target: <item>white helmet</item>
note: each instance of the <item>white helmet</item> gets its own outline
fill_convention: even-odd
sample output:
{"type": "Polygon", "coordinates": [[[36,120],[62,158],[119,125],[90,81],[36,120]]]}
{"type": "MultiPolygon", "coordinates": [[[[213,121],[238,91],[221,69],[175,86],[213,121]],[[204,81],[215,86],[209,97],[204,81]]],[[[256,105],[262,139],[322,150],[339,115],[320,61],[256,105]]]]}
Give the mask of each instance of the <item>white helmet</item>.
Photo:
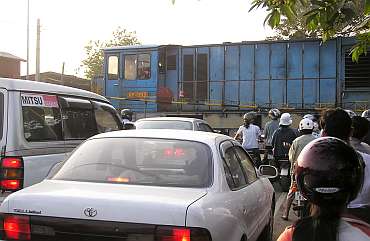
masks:
{"type": "Polygon", "coordinates": [[[288,113],[283,113],[280,118],[280,120],[279,125],[283,125],[288,126],[292,124],[292,119],[290,114],[288,113]]]}
{"type": "Polygon", "coordinates": [[[303,119],[307,118],[313,121],[315,118],[312,114],[307,114],[303,116],[303,119]]]}
{"type": "Polygon", "coordinates": [[[299,124],[299,130],[313,130],[314,128],[314,122],[308,118],[305,118],[301,120],[299,124]]]}
{"type": "Polygon", "coordinates": [[[274,119],[278,119],[280,115],[280,111],[277,109],[276,108],[269,110],[269,111],[268,113],[270,117],[274,119]]]}
{"type": "Polygon", "coordinates": [[[361,116],[365,118],[369,121],[370,121],[370,109],[366,110],[362,113],[362,115],[361,116]]]}
{"type": "Polygon", "coordinates": [[[350,117],[351,119],[355,116],[357,116],[357,115],[354,111],[347,109],[345,109],[345,110],[350,117]]]}

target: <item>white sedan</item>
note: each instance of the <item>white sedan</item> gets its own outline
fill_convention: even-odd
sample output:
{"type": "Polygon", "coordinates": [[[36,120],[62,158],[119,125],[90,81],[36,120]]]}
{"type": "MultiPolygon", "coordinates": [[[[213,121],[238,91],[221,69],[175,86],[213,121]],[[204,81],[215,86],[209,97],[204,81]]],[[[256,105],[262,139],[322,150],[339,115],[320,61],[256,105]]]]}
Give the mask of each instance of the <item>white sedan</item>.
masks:
{"type": "Polygon", "coordinates": [[[53,169],[47,180],[9,195],[0,206],[1,235],[3,240],[67,240],[148,241],[152,240],[171,241],[238,241],[271,240],[272,236],[275,196],[273,188],[267,177],[276,177],[276,169],[269,166],[263,166],[257,171],[248,155],[238,142],[227,136],[213,133],[178,130],[134,130],[105,133],[95,136],[87,140],[74,151],[67,160],[53,169]],[[264,176],[260,173],[268,171],[273,175],[264,176]]]}

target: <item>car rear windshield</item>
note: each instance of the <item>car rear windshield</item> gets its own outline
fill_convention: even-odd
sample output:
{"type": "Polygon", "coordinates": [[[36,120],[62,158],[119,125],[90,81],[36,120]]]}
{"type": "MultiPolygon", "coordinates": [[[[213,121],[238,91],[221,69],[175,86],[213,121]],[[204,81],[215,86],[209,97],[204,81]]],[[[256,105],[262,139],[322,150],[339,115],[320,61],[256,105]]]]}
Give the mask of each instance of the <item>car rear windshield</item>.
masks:
{"type": "Polygon", "coordinates": [[[192,187],[205,187],[209,186],[211,182],[212,166],[211,152],[208,146],[200,142],[166,139],[134,138],[104,138],[102,139],[93,139],[86,142],[74,151],[70,157],[52,179],[61,180],[131,184],[159,186],[192,187]]]}
{"type": "Polygon", "coordinates": [[[151,121],[147,120],[149,121],[139,121],[135,123],[136,129],[169,129],[188,130],[193,130],[193,127],[191,122],[185,121],[173,121],[161,120],[151,121]]]}

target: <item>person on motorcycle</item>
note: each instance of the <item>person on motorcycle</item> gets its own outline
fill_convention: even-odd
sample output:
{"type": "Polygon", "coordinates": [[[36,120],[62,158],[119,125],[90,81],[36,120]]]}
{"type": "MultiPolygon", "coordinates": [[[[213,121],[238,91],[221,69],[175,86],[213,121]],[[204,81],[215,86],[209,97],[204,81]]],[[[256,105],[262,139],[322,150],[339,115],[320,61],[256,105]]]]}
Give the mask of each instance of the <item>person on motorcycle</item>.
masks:
{"type": "Polygon", "coordinates": [[[361,117],[362,117],[366,118],[369,122],[369,130],[363,140],[363,142],[368,143],[366,144],[370,145],[370,109],[366,110],[362,113],[361,117]]]}
{"type": "Polygon", "coordinates": [[[317,138],[320,137],[320,131],[318,121],[316,117],[314,115],[310,114],[307,114],[303,116],[303,119],[307,118],[311,120],[312,122],[313,120],[314,128],[312,134],[313,135],[317,138]]]}
{"type": "MultiPolygon", "coordinates": [[[[352,130],[352,121],[350,117],[346,112],[346,111],[340,108],[334,109],[329,109],[323,112],[321,116],[320,123],[323,129],[323,136],[329,136],[336,137],[344,141],[349,144],[350,137],[352,130]]],[[[366,154],[367,153],[358,152],[362,157],[364,161],[365,165],[364,170],[364,183],[362,188],[356,198],[348,204],[347,211],[353,215],[358,217],[362,219],[368,223],[370,223],[370,155],[366,154]]]]}
{"type": "Polygon", "coordinates": [[[274,132],[272,140],[273,154],[275,161],[283,159],[288,159],[288,155],[290,147],[293,141],[297,136],[296,130],[292,129],[290,126],[292,123],[292,119],[289,113],[283,113],[280,118],[279,124],[279,128],[274,132]]]}
{"type": "Polygon", "coordinates": [[[353,130],[352,135],[350,139],[350,144],[358,151],[363,153],[370,154],[370,147],[367,143],[363,142],[364,137],[365,137],[369,130],[369,122],[366,118],[358,116],[356,116],[352,118],[352,124],[353,130]]]}
{"type": "Polygon", "coordinates": [[[277,109],[272,109],[268,112],[268,116],[272,119],[266,123],[265,126],[264,131],[265,147],[265,151],[263,159],[263,162],[266,162],[268,158],[268,155],[271,151],[272,153],[272,138],[275,131],[279,127],[279,123],[280,111],[277,109]]]}
{"type": "Polygon", "coordinates": [[[260,128],[256,125],[252,124],[256,116],[256,112],[247,112],[243,117],[244,124],[240,126],[237,132],[234,137],[235,140],[238,140],[242,138],[242,145],[245,150],[249,153],[251,153],[254,158],[255,165],[257,166],[261,165],[261,160],[258,141],[260,138],[261,133],[260,128]]]}
{"type": "Polygon", "coordinates": [[[132,123],[133,111],[129,109],[124,109],[122,110],[121,111],[121,115],[123,127],[123,129],[127,130],[130,129],[135,129],[135,126],[133,122],[132,123]]]}
{"type": "Polygon", "coordinates": [[[348,216],[344,211],[348,203],[356,198],[360,190],[364,180],[363,165],[362,159],[353,148],[343,141],[334,137],[321,137],[309,143],[302,151],[298,158],[296,172],[296,180],[298,188],[311,205],[311,209],[310,216],[297,221],[291,226],[287,227],[276,241],[323,241],[343,241],[348,240],[365,241],[370,239],[370,225],[354,217],[348,216]]]}
{"type": "Polygon", "coordinates": [[[314,124],[312,120],[308,118],[303,118],[299,124],[299,128],[300,136],[295,139],[292,144],[289,150],[289,160],[291,163],[291,185],[287,197],[283,214],[281,219],[288,220],[290,207],[294,199],[295,194],[296,190],[296,185],[294,177],[295,168],[297,159],[299,155],[305,146],[313,140],[317,138],[311,134],[314,128],[314,124]]]}

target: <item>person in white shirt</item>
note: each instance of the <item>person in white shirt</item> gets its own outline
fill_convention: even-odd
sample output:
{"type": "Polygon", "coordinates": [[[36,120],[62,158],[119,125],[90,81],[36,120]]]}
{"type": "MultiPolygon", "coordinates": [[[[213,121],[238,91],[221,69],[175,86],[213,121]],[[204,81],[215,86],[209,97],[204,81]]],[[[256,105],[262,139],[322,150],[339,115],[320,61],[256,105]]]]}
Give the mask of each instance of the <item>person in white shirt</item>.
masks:
{"type": "Polygon", "coordinates": [[[242,145],[245,150],[253,155],[255,163],[257,167],[261,164],[261,160],[258,141],[259,141],[261,135],[261,131],[259,127],[258,126],[253,124],[253,122],[255,118],[255,113],[253,112],[247,112],[243,117],[244,125],[240,126],[237,132],[234,137],[234,139],[238,140],[242,138],[242,145]]]}

